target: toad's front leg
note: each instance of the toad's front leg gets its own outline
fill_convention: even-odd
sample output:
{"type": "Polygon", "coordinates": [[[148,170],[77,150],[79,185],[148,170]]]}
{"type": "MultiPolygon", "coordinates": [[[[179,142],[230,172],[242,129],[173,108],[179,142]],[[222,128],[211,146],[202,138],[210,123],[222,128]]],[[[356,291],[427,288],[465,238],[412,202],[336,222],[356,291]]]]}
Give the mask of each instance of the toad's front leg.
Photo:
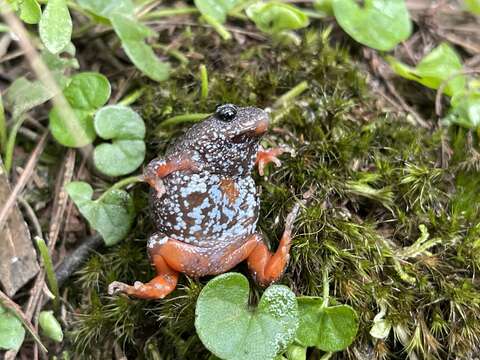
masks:
{"type": "Polygon", "coordinates": [[[157,196],[160,198],[165,192],[164,185],[162,179],[174,172],[179,171],[197,171],[198,167],[190,154],[181,154],[183,155],[168,160],[161,158],[154,159],[148,164],[144,171],[144,180],[157,191],[157,196]]]}
{"type": "Polygon", "coordinates": [[[277,168],[281,165],[281,161],[277,157],[286,152],[291,152],[291,149],[284,147],[278,147],[269,149],[265,149],[260,146],[258,153],[257,151],[256,163],[255,163],[258,167],[259,174],[262,176],[264,175],[264,167],[271,162],[273,162],[277,168]]]}

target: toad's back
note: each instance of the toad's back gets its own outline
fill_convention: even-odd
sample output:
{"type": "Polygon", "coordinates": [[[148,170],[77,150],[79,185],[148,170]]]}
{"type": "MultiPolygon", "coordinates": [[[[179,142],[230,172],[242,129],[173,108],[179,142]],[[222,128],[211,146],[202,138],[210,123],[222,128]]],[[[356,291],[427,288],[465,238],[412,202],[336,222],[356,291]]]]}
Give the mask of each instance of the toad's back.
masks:
{"type": "Polygon", "coordinates": [[[224,248],[240,238],[246,237],[254,233],[258,215],[259,203],[254,182],[251,176],[231,177],[224,177],[204,171],[194,174],[181,172],[177,172],[164,179],[165,194],[159,199],[153,190],[150,199],[150,204],[155,222],[158,230],[169,237],[196,246],[208,248],[224,248]]]}

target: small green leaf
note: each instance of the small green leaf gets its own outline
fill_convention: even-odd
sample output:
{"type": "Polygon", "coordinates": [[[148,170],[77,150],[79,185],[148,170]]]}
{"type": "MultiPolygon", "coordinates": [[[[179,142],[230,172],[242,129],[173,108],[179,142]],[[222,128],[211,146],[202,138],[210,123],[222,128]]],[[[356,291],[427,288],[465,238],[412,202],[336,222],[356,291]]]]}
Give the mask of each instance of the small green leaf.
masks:
{"type": "Polygon", "coordinates": [[[145,38],[155,35],[153,30],[126,16],[121,14],[113,14],[110,18],[115,31],[121,40],[123,49],[129,58],[133,63],[143,74],[156,81],[162,81],[168,78],[170,65],[159,60],[150,46],[145,43],[145,38]]]}
{"type": "Polygon", "coordinates": [[[236,273],[228,273],[216,277],[207,284],[202,290],[197,301],[195,327],[202,342],[211,352],[222,359],[233,360],[247,359],[252,360],[263,360],[272,359],[293,341],[298,324],[297,302],[295,296],[291,290],[284,286],[274,285],[266,289],[256,309],[252,309],[248,304],[249,294],[249,286],[248,281],[243,275],[236,273]]]}
{"type": "Polygon", "coordinates": [[[116,13],[133,14],[135,7],[131,0],[77,0],[78,5],[79,5],[84,9],[89,11],[96,15],[104,18],[108,18],[111,14],[116,13]]]}
{"type": "Polygon", "coordinates": [[[61,342],[63,339],[63,332],[61,326],[53,314],[53,311],[41,311],[39,317],[39,324],[44,334],[51,339],[57,342],[61,342]]]}
{"type": "Polygon", "coordinates": [[[467,10],[476,15],[480,15],[480,0],[464,0],[467,10]]]}
{"type": "Polygon", "coordinates": [[[68,147],[82,147],[89,144],[94,140],[96,136],[93,124],[93,116],[91,111],[74,109],[70,112],[62,112],[58,107],[54,107],[49,114],[49,127],[55,139],[61,144],[68,147]]]}
{"type": "Polygon", "coordinates": [[[11,111],[14,118],[18,118],[22,114],[43,103],[51,99],[55,94],[50,91],[42,84],[38,81],[31,82],[24,77],[20,77],[15,80],[7,90],[5,94],[5,106],[11,111]]]}
{"type": "Polygon", "coordinates": [[[92,200],[93,190],[90,185],[84,182],[71,182],[66,187],[67,192],[73,200],[79,209],[80,213],[86,218],[92,228],[98,231],[102,236],[106,245],[110,246],[115,244],[126,237],[134,219],[135,213],[132,199],[126,191],[114,189],[109,190],[96,200],[92,200]]]}
{"type": "Polygon", "coordinates": [[[19,15],[22,20],[26,23],[31,24],[36,24],[40,21],[41,13],[41,8],[36,0],[23,0],[19,2],[19,15]]]}
{"type": "Polygon", "coordinates": [[[64,91],[64,95],[72,107],[76,109],[89,110],[94,110],[104,105],[109,99],[111,92],[110,84],[107,78],[100,73],[88,72],[84,72],[73,76],[68,86],[64,91]]]}
{"type": "Polygon", "coordinates": [[[342,350],[349,346],[353,341],[356,335],[358,328],[358,320],[356,312],[349,306],[345,305],[341,305],[330,307],[322,307],[323,299],[318,297],[299,297],[298,300],[300,319],[300,325],[296,335],[299,342],[305,346],[315,346],[324,351],[333,352],[342,350]]]}
{"type": "Polygon", "coordinates": [[[94,153],[94,162],[96,167],[105,174],[111,176],[117,176],[129,174],[139,167],[143,163],[146,147],[143,139],[145,135],[145,126],[141,117],[134,111],[128,107],[117,105],[112,105],[101,109],[95,114],[94,124],[97,134],[104,139],[109,140],[113,140],[111,144],[107,143],[101,144],[96,147],[94,153]]]}
{"type": "Polygon", "coordinates": [[[216,20],[221,24],[225,23],[227,16],[228,12],[235,8],[239,4],[246,0],[194,0],[195,5],[202,14],[203,15],[209,16],[216,20]]]}
{"type": "Polygon", "coordinates": [[[271,1],[266,3],[255,3],[249,6],[246,10],[247,16],[252,20],[261,31],[269,33],[277,34],[285,30],[293,30],[306,27],[309,23],[308,16],[299,9],[291,5],[275,1],[271,1]]]}
{"type": "Polygon", "coordinates": [[[358,42],[378,50],[387,51],[391,50],[399,43],[407,39],[410,35],[412,30],[412,26],[407,8],[404,0],[366,0],[362,1],[363,5],[354,0],[333,0],[333,8],[336,19],[340,26],[354,39],[358,42]]]}
{"type": "Polygon", "coordinates": [[[65,0],[49,0],[40,20],[39,29],[40,38],[50,52],[55,54],[63,50],[71,41],[72,27],[72,22],[68,8],[65,0]]]}
{"type": "Polygon", "coordinates": [[[25,330],[22,325],[21,321],[13,314],[4,308],[0,304],[0,349],[7,350],[13,349],[14,350],[18,350],[22,344],[25,336],[25,330]]]}
{"type": "Polygon", "coordinates": [[[445,119],[447,122],[454,123],[467,128],[474,129],[478,129],[480,126],[480,92],[466,94],[460,93],[452,97],[451,102],[451,109],[449,113],[445,119]]]}
{"type": "MultiPolygon", "coordinates": [[[[418,65],[414,68],[408,66],[391,57],[387,57],[387,60],[394,71],[399,75],[407,79],[413,80],[422,84],[430,88],[437,89],[445,81],[455,74],[459,73],[462,69],[462,64],[460,58],[452,47],[446,43],[442,43],[423,58],[418,65]]],[[[444,93],[451,96],[462,91],[465,87],[465,76],[457,76],[449,80],[448,84],[445,88],[444,93]]]]}

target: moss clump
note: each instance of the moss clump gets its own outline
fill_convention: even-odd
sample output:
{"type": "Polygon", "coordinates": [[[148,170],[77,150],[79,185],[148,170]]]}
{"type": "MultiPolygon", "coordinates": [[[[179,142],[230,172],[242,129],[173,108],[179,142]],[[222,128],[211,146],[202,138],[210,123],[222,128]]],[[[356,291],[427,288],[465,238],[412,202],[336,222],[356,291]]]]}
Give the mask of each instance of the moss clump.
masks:
{"type": "MultiPolygon", "coordinates": [[[[360,315],[360,332],[354,344],[337,358],[381,358],[414,354],[421,358],[467,357],[478,349],[480,329],[480,292],[472,277],[479,266],[480,252],[478,214],[478,178],[466,164],[469,148],[464,133],[448,134],[441,128],[432,133],[415,127],[403,119],[378,110],[366,90],[362,74],[354,67],[343,49],[329,47],[324,33],[307,32],[300,46],[286,49],[264,44],[244,47],[232,42],[225,45],[210,45],[211,33],[201,30],[193,38],[189,32],[183,35],[186,50],[197,53],[210,71],[210,98],[200,102],[197,77],[181,67],[170,80],[158,86],[151,86],[140,108],[151,129],[173,115],[196,112],[210,112],[217,102],[230,102],[268,107],[281,95],[302,81],[308,81],[309,89],[285,107],[274,112],[276,130],[265,140],[266,146],[281,143],[288,143],[296,151],[293,156],[285,156],[282,167],[270,169],[267,177],[257,179],[262,189],[259,227],[268,243],[275,248],[283,228],[283,219],[295,200],[314,188],[314,195],[297,220],[291,261],[283,282],[301,295],[321,295],[322,273],[328,268],[331,280],[331,296],[354,307],[360,315]],[[375,340],[369,334],[373,318],[381,306],[387,306],[386,318],[393,328],[386,340],[375,340]],[[442,143],[450,136],[456,154],[447,167],[442,166],[442,143]]],[[[152,273],[145,254],[145,238],[151,228],[146,209],[142,209],[131,237],[105,254],[92,257],[81,272],[77,281],[83,292],[76,296],[79,309],[71,339],[75,348],[94,358],[117,343],[132,358],[207,359],[209,354],[200,343],[194,329],[194,301],[207,278],[199,282],[182,277],[180,286],[169,299],[161,301],[144,301],[106,296],[106,285],[113,279],[131,283],[135,280],[148,280],[152,273]]],[[[178,126],[149,133],[151,157],[160,152],[184,127],[178,126]]],[[[200,62],[189,65],[188,69],[197,69],[200,62]]],[[[237,270],[245,271],[244,264],[237,270]]]]}

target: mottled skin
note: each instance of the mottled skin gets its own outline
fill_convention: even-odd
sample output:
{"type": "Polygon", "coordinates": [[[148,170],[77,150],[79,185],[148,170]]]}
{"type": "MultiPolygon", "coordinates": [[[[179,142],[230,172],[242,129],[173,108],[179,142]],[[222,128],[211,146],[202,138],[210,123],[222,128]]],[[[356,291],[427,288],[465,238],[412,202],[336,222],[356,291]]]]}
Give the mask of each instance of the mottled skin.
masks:
{"type": "Polygon", "coordinates": [[[116,281],[109,285],[109,293],[123,292],[139,298],[163,298],[176,288],[179,272],[195,277],[218,274],[227,271],[242,261],[247,260],[250,269],[259,283],[265,285],[279,279],[288,263],[292,223],[298,211],[298,204],[287,217],[285,231],[277,251],[272,255],[255,230],[258,218],[259,202],[255,184],[251,175],[256,163],[261,174],[265,165],[270,162],[280,163],[276,157],[283,152],[279,149],[263,150],[258,143],[268,127],[268,116],[263,110],[252,107],[239,108],[229,103],[218,107],[214,115],[192,127],[166,151],[165,158],[157,158],[148,165],[144,174],[145,179],[152,187],[150,198],[150,207],[157,231],[148,240],[148,252],[158,275],[147,284],[136,282],[133,287],[116,281]]]}

